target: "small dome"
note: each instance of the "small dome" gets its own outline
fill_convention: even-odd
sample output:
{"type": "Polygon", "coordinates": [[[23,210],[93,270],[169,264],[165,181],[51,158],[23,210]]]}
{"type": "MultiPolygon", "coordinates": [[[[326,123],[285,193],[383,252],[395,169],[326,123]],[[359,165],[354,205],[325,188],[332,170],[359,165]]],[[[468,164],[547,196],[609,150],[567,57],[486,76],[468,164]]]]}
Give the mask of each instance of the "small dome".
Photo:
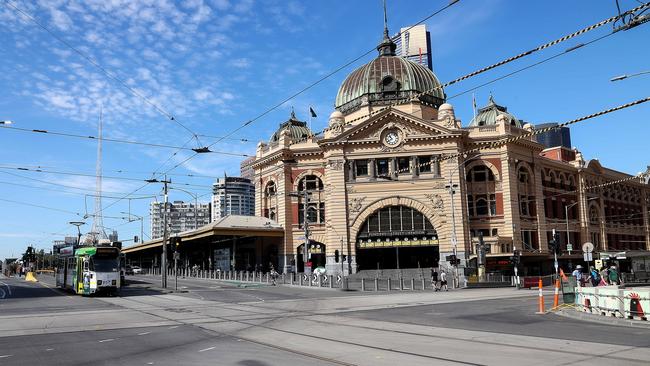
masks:
{"type": "Polygon", "coordinates": [[[288,135],[292,141],[304,139],[312,135],[312,131],[307,127],[307,123],[299,120],[297,118],[293,109],[291,113],[290,119],[283,123],[281,123],[278,129],[270,138],[269,142],[272,143],[279,141],[282,132],[286,130],[288,133],[288,135]]]}
{"type": "Polygon", "coordinates": [[[507,112],[507,108],[499,105],[495,102],[492,95],[490,95],[488,105],[479,109],[477,115],[470,121],[469,127],[474,127],[490,125],[495,125],[499,119],[503,119],[511,125],[522,128],[522,122],[513,115],[507,112]]]}
{"type": "Polygon", "coordinates": [[[333,112],[332,112],[329,118],[331,120],[333,119],[344,118],[344,116],[340,111],[336,110],[333,112]]]}
{"type": "Polygon", "coordinates": [[[342,124],[345,122],[345,118],[343,114],[340,111],[336,110],[330,115],[329,120],[329,125],[332,126],[336,124],[342,124]]]}
{"type": "Polygon", "coordinates": [[[439,108],[439,111],[448,110],[452,110],[453,112],[453,106],[451,104],[447,103],[443,103],[439,108]]]}

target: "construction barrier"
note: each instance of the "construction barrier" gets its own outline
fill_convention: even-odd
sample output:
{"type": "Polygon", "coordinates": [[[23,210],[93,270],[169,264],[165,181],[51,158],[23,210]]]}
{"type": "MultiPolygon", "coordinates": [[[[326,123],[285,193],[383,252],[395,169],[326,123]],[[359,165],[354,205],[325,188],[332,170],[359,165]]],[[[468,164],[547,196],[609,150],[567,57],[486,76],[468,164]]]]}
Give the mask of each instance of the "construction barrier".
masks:
{"type": "Polygon", "coordinates": [[[31,272],[27,272],[25,277],[25,281],[32,282],[38,282],[38,281],[35,276],[33,272],[29,271],[31,272]]]}
{"type": "Polygon", "coordinates": [[[541,278],[539,278],[538,283],[538,312],[535,314],[545,314],[544,306],[543,291],[543,282],[541,278]]]}

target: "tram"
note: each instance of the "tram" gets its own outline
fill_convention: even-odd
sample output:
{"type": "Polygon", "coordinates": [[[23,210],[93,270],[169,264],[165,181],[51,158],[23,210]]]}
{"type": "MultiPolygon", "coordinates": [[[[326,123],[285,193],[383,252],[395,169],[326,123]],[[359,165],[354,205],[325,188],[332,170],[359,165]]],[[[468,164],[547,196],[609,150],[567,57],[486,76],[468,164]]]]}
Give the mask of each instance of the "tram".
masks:
{"type": "Polygon", "coordinates": [[[80,295],[90,295],[98,293],[104,293],[112,295],[117,293],[121,285],[120,266],[120,248],[109,246],[94,246],[92,247],[82,247],[78,248],[62,249],[57,262],[56,277],[56,285],[61,288],[71,290],[80,295]]]}

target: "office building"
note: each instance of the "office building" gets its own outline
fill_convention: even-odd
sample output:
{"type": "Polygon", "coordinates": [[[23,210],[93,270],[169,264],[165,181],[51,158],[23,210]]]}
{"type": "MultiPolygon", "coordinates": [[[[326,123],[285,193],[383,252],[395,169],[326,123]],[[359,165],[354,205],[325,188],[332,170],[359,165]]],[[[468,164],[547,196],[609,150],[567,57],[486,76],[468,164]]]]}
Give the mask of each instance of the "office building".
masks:
{"type": "MultiPolygon", "coordinates": [[[[200,203],[196,204],[193,202],[176,201],[168,203],[167,214],[168,228],[170,235],[176,233],[193,230],[197,228],[210,223],[210,203],[200,203]]],[[[151,231],[150,236],[152,240],[163,236],[164,221],[163,210],[164,202],[151,202],[150,206],[151,222],[151,231]]]]}
{"type": "Polygon", "coordinates": [[[212,210],[212,221],[215,221],[226,216],[233,215],[253,216],[255,208],[255,188],[250,179],[238,177],[229,177],[225,176],[219,179],[213,185],[212,210]]]}

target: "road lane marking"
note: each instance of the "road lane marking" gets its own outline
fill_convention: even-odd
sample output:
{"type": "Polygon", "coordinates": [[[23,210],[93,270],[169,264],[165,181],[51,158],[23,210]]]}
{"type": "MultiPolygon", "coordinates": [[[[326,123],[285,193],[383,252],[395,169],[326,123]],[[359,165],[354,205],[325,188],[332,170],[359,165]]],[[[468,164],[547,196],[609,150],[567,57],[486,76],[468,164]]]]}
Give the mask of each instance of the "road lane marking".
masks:
{"type": "Polygon", "coordinates": [[[46,351],[52,351],[55,349],[53,348],[47,348],[46,351]]]}
{"type": "Polygon", "coordinates": [[[0,358],[6,358],[11,357],[14,355],[0,355],[0,358]]]}
{"type": "Polygon", "coordinates": [[[177,324],[176,326],[172,326],[167,329],[175,329],[179,327],[177,324]]]}
{"type": "Polygon", "coordinates": [[[152,332],[143,332],[141,333],[137,334],[140,336],[149,334],[152,332]]]}
{"type": "Polygon", "coordinates": [[[106,339],[98,341],[100,343],[114,341],[114,339],[106,339]]]}
{"type": "Polygon", "coordinates": [[[199,352],[203,352],[211,350],[215,348],[217,348],[213,346],[213,347],[206,348],[198,351],[199,352]]]}

